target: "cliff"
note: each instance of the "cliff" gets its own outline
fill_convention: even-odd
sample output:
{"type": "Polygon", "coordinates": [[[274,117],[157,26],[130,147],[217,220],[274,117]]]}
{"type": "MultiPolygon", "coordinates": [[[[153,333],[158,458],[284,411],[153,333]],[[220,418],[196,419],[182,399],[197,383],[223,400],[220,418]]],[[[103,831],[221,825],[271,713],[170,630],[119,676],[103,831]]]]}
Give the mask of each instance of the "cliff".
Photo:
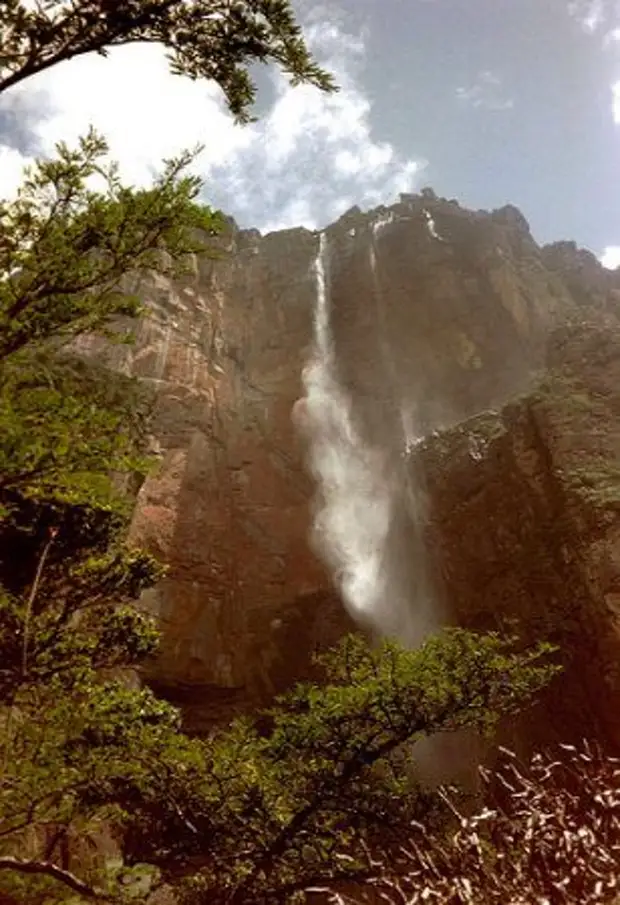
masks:
{"type": "Polygon", "coordinates": [[[549,343],[547,375],[533,391],[498,411],[481,414],[423,443],[412,458],[411,467],[424,476],[427,499],[426,543],[438,592],[446,598],[454,621],[480,629],[515,629],[527,640],[544,638],[558,645],[564,670],[535,710],[510,727],[505,740],[515,747],[525,738],[531,744],[578,741],[593,734],[617,750],[620,746],[620,726],[617,719],[620,691],[620,330],[586,326],[558,330],[549,343]]]}
{"type": "MultiPolygon", "coordinates": [[[[403,462],[414,468],[416,487],[427,472],[429,534],[424,538],[405,503],[395,512],[390,555],[401,560],[411,552],[410,581],[421,570],[420,543],[427,543],[433,555],[428,584],[439,589],[433,602],[466,621],[485,623],[499,596],[498,612],[518,613],[537,634],[539,619],[550,623],[568,574],[559,567],[566,543],[579,561],[584,543],[592,556],[591,570],[599,570],[596,535],[586,534],[574,509],[561,510],[565,534],[553,533],[559,503],[551,493],[556,455],[570,447],[591,461],[592,423],[561,418],[549,404],[543,429],[530,413],[544,410],[524,402],[486,420],[492,440],[474,455],[476,430],[454,426],[529,390],[548,360],[549,339],[560,325],[589,318],[615,323],[620,280],[567,243],[540,249],[521,214],[512,206],[490,213],[468,211],[428,191],[365,214],[354,208],[327,230],[327,274],[335,358],[362,438],[385,453],[399,480],[411,479],[403,462]],[[412,466],[411,451],[421,438],[448,431],[425,445],[412,466]]],[[[263,699],[309,670],[311,651],[332,642],[352,624],[327,573],[308,544],[313,486],[304,462],[305,449],[290,416],[302,392],[301,370],[310,353],[317,290],[315,267],[320,237],[302,228],[268,235],[238,230],[231,221],[217,258],[197,257],[188,276],[177,283],[151,279],[140,288],[150,313],[139,325],[135,346],[106,350],[85,346],[125,373],[137,375],[153,387],[156,401],[152,433],[161,462],[139,491],[132,533],[171,566],[167,579],[142,602],[158,615],[164,634],[163,651],[151,679],[166,695],[200,713],[202,722],[263,699]]],[[[592,632],[605,647],[603,586],[595,578],[584,591],[578,634],[591,606],[592,632]]],[[[618,418],[610,396],[592,418],[618,418]]]]}

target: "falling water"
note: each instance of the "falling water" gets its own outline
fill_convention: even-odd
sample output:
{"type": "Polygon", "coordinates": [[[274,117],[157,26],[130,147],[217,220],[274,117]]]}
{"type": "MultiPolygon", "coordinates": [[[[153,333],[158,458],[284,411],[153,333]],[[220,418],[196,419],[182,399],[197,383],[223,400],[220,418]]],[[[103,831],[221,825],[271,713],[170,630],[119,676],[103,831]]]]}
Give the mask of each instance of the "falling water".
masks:
{"type": "Polygon", "coordinates": [[[383,452],[364,443],[356,429],[352,415],[350,398],[339,382],[330,325],[330,303],[326,273],[328,262],[327,236],[321,233],[319,250],[314,265],[316,284],[316,302],[314,322],[314,352],[303,373],[306,396],[295,408],[296,419],[309,440],[311,465],[317,480],[318,489],[313,534],[314,546],[336,576],[345,603],[353,617],[372,626],[382,633],[391,631],[386,604],[388,597],[389,576],[384,561],[392,514],[394,487],[387,469],[387,459],[383,452]]]}
{"type": "Polygon", "coordinates": [[[382,232],[393,220],[393,213],[389,213],[372,223],[369,250],[369,260],[375,306],[378,340],[386,387],[392,402],[396,435],[395,444],[398,456],[391,464],[396,477],[398,490],[393,502],[393,523],[391,535],[388,539],[391,605],[396,633],[402,642],[414,645],[420,643],[437,625],[438,614],[436,605],[430,594],[427,579],[425,540],[423,534],[423,504],[417,480],[413,476],[409,455],[423,439],[410,387],[405,387],[404,375],[400,373],[388,333],[383,295],[377,258],[377,242],[382,232]]]}
{"type": "MultiPolygon", "coordinates": [[[[295,405],[294,418],[308,438],[311,466],[318,483],[313,535],[314,545],[338,581],[344,602],[354,618],[375,630],[379,634],[397,636],[406,644],[416,646],[439,624],[436,602],[428,592],[425,575],[419,494],[411,487],[412,507],[402,497],[409,478],[406,468],[394,468],[399,457],[365,443],[354,423],[351,399],[340,382],[331,329],[328,269],[329,260],[327,236],[322,233],[314,267],[316,286],[313,354],[302,374],[306,397],[295,405]]],[[[445,782],[463,759],[463,737],[458,736],[457,741],[429,738],[416,743],[415,754],[420,776],[431,782],[445,782]]],[[[407,452],[420,441],[413,428],[413,414],[401,405],[403,452],[407,452]]],[[[371,248],[371,264],[378,292],[377,267],[373,242],[371,248]]],[[[375,238],[381,224],[373,230],[375,238]]]]}
{"type": "Polygon", "coordinates": [[[402,435],[403,453],[409,453],[422,438],[416,433],[414,415],[413,411],[404,398],[400,398],[400,382],[393,356],[388,341],[384,315],[382,306],[376,254],[376,243],[381,231],[394,219],[391,214],[375,221],[371,228],[371,241],[369,247],[369,259],[373,282],[377,317],[380,349],[387,378],[398,400],[398,410],[402,435]]]}

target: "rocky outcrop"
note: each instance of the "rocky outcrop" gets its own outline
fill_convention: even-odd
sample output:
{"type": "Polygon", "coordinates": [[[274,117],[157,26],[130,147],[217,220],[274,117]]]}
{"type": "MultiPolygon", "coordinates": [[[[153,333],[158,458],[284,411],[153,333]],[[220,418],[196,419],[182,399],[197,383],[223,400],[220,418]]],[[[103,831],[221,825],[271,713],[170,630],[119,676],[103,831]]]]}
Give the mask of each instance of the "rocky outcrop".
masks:
{"type": "Polygon", "coordinates": [[[428,498],[426,539],[439,587],[449,602],[452,618],[461,624],[488,629],[515,629],[527,640],[546,639],[558,645],[565,670],[535,711],[510,728],[511,745],[527,737],[529,743],[576,740],[593,734],[619,749],[620,725],[617,716],[620,705],[620,331],[584,326],[558,331],[549,346],[549,372],[536,390],[506,406],[501,412],[486,412],[424,443],[413,458],[417,475],[424,473],[428,498]]]}
{"type": "MultiPolygon", "coordinates": [[[[131,536],[169,563],[168,577],[142,601],[160,618],[165,644],[151,680],[171,698],[194,708],[206,701],[205,721],[269,695],[310,670],[310,651],[335,640],[351,624],[324,569],[308,545],[313,488],[304,463],[304,447],[291,421],[291,409],[301,393],[301,370],[311,348],[319,236],[302,228],[263,236],[255,231],[240,231],[232,224],[218,245],[219,257],[198,256],[183,281],[149,280],[139,287],[150,313],[138,326],[135,346],[100,352],[114,368],[140,377],[155,390],[154,441],[161,463],[140,489],[131,536]]],[[[522,215],[512,206],[491,213],[473,212],[426,192],[365,214],[354,208],[327,230],[326,266],[336,360],[362,436],[398,461],[425,434],[452,426],[527,389],[545,361],[548,335],[558,324],[583,314],[583,280],[578,271],[568,281],[558,255],[537,246],[522,215]]],[[[482,470],[470,456],[467,477],[458,478],[458,466],[440,458],[445,492],[431,462],[429,481],[438,550],[448,549],[450,499],[459,498],[459,481],[477,481],[482,470]]],[[[466,572],[467,542],[457,558],[441,560],[447,594],[459,584],[448,577],[466,572]]],[[[479,553],[493,547],[493,537],[480,526],[479,553]]],[[[614,285],[606,285],[599,293],[611,311],[614,285]]],[[[507,486],[496,488],[496,506],[506,508],[507,486]]],[[[512,432],[502,420],[496,431],[512,432]]],[[[492,558],[479,570],[494,569],[492,558]]],[[[546,543],[544,529],[535,536],[546,543]]]]}

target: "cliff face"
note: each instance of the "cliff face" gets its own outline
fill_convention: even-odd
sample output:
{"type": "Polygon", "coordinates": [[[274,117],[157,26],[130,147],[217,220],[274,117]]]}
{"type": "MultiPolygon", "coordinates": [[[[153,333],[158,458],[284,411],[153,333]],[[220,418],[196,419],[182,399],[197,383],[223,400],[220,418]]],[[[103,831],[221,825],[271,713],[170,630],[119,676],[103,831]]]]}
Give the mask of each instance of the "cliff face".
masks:
{"type": "Polygon", "coordinates": [[[484,413],[424,443],[411,460],[417,474],[425,474],[428,498],[426,538],[439,590],[449,599],[452,616],[458,623],[485,629],[515,628],[529,640],[545,638],[559,645],[565,670],[536,710],[511,728],[511,744],[526,737],[530,742],[577,741],[591,733],[620,748],[620,725],[617,718],[620,698],[620,330],[581,327],[557,332],[550,343],[548,374],[535,390],[496,413],[484,413]]]}
{"type": "MultiPolygon", "coordinates": [[[[154,437],[161,465],[140,490],[132,534],[170,565],[169,577],[144,600],[161,620],[165,644],[153,680],[179,700],[207,700],[213,713],[265,697],[308,670],[311,650],[334,641],[350,625],[331,582],[308,545],[313,487],[304,464],[304,448],[291,420],[292,407],[301,394],[301,370],[310,352],[317,291],[315,265],[319,236],[302,229],[264,236],[230,227],[218,259],[196,258],[191,274],[174,285],[164,280],[147,282],[140,288],[151,314],[139,325],[136,345],[106,353],[112,366],[145,379],[155,390],[154,437]]],[[[534,374],[544,365],[548,337],[557,325],[583,314],[586,279],[578,268],[567,277],[566,252],[538,248],[520,212],[510,206],[494,213],[469,212],[428,192],[364,215],[355,208],[327,230],[326,267],[336,361],[342,383],[350,392],[354,417],[364,438],[398,462],[421,436],[450,427],[531,387],[534,374]]],[[[449,516],[452,496],[461,492],[458,451],[439,468],[429,459],[434,545],[445,551],[457,537],[449,516]]],[[[442,559],[447,597],[466,580],[475,597],[466,539],[458,559],[442,559]]],[[[597,308],[613,319],[617,283],[598,272],[597,308]]],[[[493,528],[478,524],[480,553],[493,545],[493,528]]],[[[505,509],[511,491],[509,478],[492,503],[505,509]]],[[[410,514],[397,512],[402,553],[410,514]]],[[[481,472],[477,463],[467,478],[475,484],[481,472]]],[[[494,570],[493,558],[480,563],[480,570],[494,570]]],[[[542,523],[535,529],[544,549],[546,544],[542,523]]],[[[487,508],[472,516],[487,519],[487,508]]]]}

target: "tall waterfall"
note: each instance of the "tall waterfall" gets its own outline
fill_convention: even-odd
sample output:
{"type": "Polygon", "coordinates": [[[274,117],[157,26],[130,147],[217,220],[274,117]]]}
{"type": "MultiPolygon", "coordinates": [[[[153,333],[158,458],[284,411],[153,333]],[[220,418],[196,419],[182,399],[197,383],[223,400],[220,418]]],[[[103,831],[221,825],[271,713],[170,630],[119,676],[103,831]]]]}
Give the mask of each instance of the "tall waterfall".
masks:
{"type": "MultiPolygon", "coordinates": [[[[307,437],[312,469],[318,485],[312,538],[317,550],[337,579],[345,604],[354,618],[383,635],[394,636],[409,646],[416,646],[441,623],[437,602],[427,586],[422,510],[418,489],[413,486],[406,461],[397,452],[367,445],[356,428],[351,399],[340,382],[331,329],[329,282],[329,252],[327,236],[322,232],[314,267],[316,298],[314,317],[314,349],[302,376],[306,396],[295,405],[294,418],[307,437]]],[[[465,748],[472,743],[462,733],[452,738],[427,738],[416,743],[415,753],[419,776],[430,782],[445,782],[469,758],[465,748]]],[[[398,404],[403,452],[407,452],[420,441],[414,428],[414,413],[399,396],[398,375],[390,364],[390,347],[383,325],[375,243],[381,225],[374,227],[371,238],[370,266],[377,296],[380,352],[385,356],[386,374],[398,404]]]]}
{"type": "Polygon", "coordinates": [[[303,370],[303,380],[306,396],[296,408],[296,417],[309,441],[311,466],[317,481],[317,494],[313,533],[315,547],[334,574],[346,605],[354,618],[371,625],[380,632],[390,631],[387,607],[389,576],[385,568],[385,550],[391,523],[394,489],[388,472],[386,455],[380,450],[366,446],[356,429],[352,415],[350,399],[339,382],[330,325],[330,301],[327,275],[329,260],[327,236],[321,232],[318,253],[314,263],[316,286],[316,302],[314,318],[314,348],[311,360],[303,370]]]}
{"type": "Polygon", "coordinates": [[[370,264],[377,297],[377,323],[381,357],[385,362],[386,385],[400,412],[400,447],[394,448],[373,446],[364,440],[356,425],[351,399],[339,378],[339,369],[332,336],[328,237],[322,232],[314,265],[316,296],[314,315],[314,345],[311,357],[303,372],[305,397],[296,404],[293,416],[307,438],[310,462],[317,484],[312,538],[314,546],[335,577],[345,604],[353,617],[382,635],[398,636],[404,643],[416,645],[436,626],[437,613],[428,592],[419,495],[412,482],[404,455],[419,441],[413,428],[413,413],[399,396],[398,376],[390,361],[390,348],[382,319],[375,247],[378,226],[371,233],[370,264]]]}

